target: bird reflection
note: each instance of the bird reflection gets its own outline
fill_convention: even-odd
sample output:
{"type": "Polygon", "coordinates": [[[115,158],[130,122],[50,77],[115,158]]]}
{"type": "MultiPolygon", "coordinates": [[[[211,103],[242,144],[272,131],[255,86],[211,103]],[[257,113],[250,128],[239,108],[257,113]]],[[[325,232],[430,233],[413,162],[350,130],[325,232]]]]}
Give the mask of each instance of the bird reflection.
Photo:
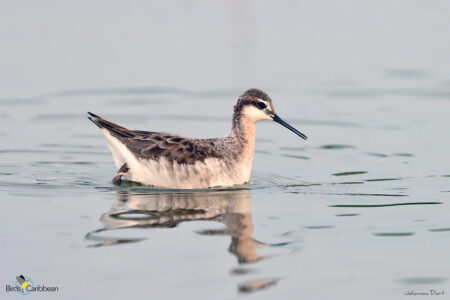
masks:
{"type": "MultiPolygon", "coordinates": [[[[226,225],[221,229],[205,229],[196,233],[206,236],[211,235],[227,235],[231,237],[231,241],[228,251],[236,256],[239,264],[255,262],[264,258],[257,253],[256,248],[263,246],[279,246],[284,244],[267,244],[253,239],[252,235],[254,230],[251,213],[251,198],[249,189],[237,189],[233,190],[215,190],[199,192],[181,192],[138,190],[117,190],[117,198],[108,212],[102,215],[100,219],[104,227],[93,231],[86,234],[85,239],[95,242],[88,247],[99,247],[129,243],[138,243],[146,238],[129,237],[130,232],[122,231],[122,237],[111,237],[106,235],[116,230],[135,228],[172,228],[183,222],[196,221],[214,221],[226,225]]],[[[238,289],[239,293],[250,293],[276,285],[278,279],[267,278],[263,279],[256,279],[239,284],[238,289]]],[[[234,269],[231,274],[237,275],[246,270],[234,269]]]]}
{"type": "Polygon", "coordinates": [[[237,190],[221,190],[202,192],[148,192],[125,190],[118,190],[117,198],[109,212],[102,215],[100,219],[104,226],[103,228],[89,232],[85,239],[97,242],[88,247],[98,247],[128,243],[135,243],[144,240],[144,238],[125,237],[111,237],[105,236],[105,232],[109,232],[113,230],[135,228],[172,228],[183,222],[204,220],[220,222],[226,226],[222,229],[207,229],[196,233],[203,235],[227,235],[231,237],[231,243],[228,250],[237,257],[239,263],[246,263],[258,261],[263,258],[254,250],[260,246],[267,246],[268,244],[260,242],[252,238],[254,229],[251,214],[251,203],[250,192],[247,188],[237,190]]]}

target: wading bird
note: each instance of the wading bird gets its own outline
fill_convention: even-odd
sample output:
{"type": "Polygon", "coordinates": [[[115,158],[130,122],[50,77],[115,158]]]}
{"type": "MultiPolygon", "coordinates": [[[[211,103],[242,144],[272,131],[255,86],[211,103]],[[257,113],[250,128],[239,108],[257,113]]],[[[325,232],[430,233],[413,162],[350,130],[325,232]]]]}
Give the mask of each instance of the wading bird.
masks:
{"type": "Polygon", "coordinates": [[[305,135],[281,119],[275,112],[271,98],[263,91],[256,89],[249,89],[239,97],[234,108],[231,133],[219,138],[197,139],[162,133],[128,129],[108,121],[92,113],[87,117],[100,128],[106,138],[116,166],[119,169],[112,182],[120,185],[122,176],[128,180],[157,187],[180,189],[200,189],[218,187],[226,187],[248,183],[250,176],[254,153],[255,139],[255,123],[264,120],[272,120],[284,126],[302,138],[307,139],[305,135]]]}

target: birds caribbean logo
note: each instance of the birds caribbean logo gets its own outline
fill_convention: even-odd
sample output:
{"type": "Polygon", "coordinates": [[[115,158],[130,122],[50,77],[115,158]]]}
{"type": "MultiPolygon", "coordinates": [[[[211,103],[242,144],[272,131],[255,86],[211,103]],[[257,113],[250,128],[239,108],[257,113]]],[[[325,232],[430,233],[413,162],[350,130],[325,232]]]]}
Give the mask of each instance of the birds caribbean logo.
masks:
{"type": "Polygon", "coordinates": [[[23,275],[18,275],[20,276],[16,276],[16,279],[19,284],[20,285],[22,289],[24,289],[29,285],[30,281],[26,279],[23,275]]]}

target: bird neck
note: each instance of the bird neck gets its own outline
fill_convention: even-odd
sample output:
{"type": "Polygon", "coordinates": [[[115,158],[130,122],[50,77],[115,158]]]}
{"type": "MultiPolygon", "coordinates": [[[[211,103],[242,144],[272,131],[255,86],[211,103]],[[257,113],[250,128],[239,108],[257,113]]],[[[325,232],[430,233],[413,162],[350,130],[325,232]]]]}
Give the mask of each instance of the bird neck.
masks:
{"type": "Polygon", "coordinates": [[[240,158],[252,160],[254,151],[255,141],[255,122],[246,116],[242,114],[234,114],[233,119],[232,134],[236,139],[240,149],[239,154],[238,154],[240,158]]]}

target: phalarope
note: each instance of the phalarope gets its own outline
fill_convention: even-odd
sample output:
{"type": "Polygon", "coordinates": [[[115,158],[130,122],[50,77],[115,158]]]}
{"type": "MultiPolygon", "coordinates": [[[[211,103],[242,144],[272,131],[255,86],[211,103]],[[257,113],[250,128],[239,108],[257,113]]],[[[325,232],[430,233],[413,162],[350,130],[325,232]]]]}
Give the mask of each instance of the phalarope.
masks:
{"type": "Polygon", "coordinates": [[[90,112],[88,118],[100,128],[105,136],[115,164],[119,170],[113,179],[113,183],[120,184],[122,175],[125,179],[157,187],[180,189],[200,189],[216,187],[226,187],[248,183],[250,177],[255,145],[255,123],[264,120],[272,120],[282,125],[295,133],[303,139],[308,139],[305,135],[284,121],[275,113],[271,98],[263,91],[256,89],[249,89],[239,97],[234,108],[231,132],[222,138],[195,139],[162,133],[137,130],[130,130],[106,120],[90,112]]]}

